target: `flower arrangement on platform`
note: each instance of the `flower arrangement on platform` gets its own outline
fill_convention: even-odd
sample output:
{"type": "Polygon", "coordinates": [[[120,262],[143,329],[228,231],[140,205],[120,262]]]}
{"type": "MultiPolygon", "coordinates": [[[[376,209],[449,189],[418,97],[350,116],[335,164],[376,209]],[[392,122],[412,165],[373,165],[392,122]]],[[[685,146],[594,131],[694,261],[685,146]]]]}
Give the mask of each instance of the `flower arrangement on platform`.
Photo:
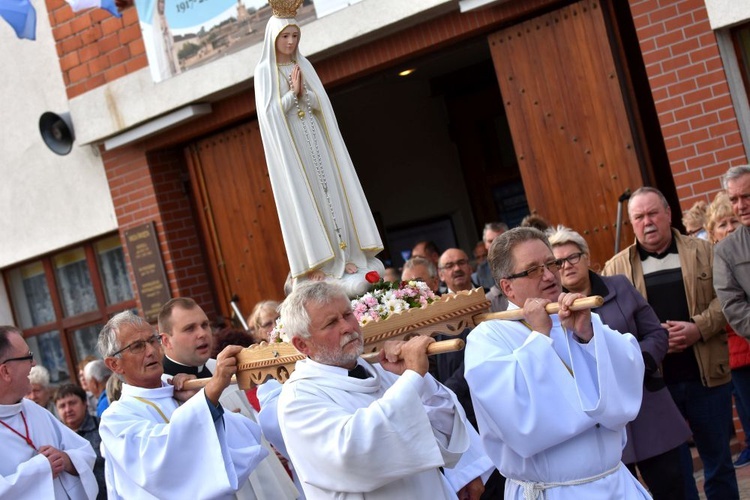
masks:
{"type": "Polygon", "coordinates": [[[280,342],[289,342],[289,338],[284,329],[281,316],[276,321],[274,327],[269,335],[269,343],[280,342]]]}
{"type": "MultiPolygon", "coordinates": [[[[409,309],[425,307],[439,299],[425,283],[420,281],[396,282],[388,282],[383,280],[376,271],[372,271],[366,274],[365,279],[373,285],[371,290],[363,295],[351,300],[352,309],[356,319],[362,327],[374,321],[379,321],[388,317],[393,314],[400,313],[409,309]]],[[[283,329],[283,318],[278,318],[274,327],[270,334],[270,342],[288,342],[289,340],[283,329]]]]}
{"type": "Polygon", "coordinates": [[[386,282],[375,272],[366,274],[366,279],[373,284],[372,290],[359,297],[353,299],[351,303],[354,314],[360,325],[364,326],[371,322],[387,318],[392,314],[396,314],[412,308],[422,308],[438,299],[427,285],[422,281],[396,282],[386,282]]]}

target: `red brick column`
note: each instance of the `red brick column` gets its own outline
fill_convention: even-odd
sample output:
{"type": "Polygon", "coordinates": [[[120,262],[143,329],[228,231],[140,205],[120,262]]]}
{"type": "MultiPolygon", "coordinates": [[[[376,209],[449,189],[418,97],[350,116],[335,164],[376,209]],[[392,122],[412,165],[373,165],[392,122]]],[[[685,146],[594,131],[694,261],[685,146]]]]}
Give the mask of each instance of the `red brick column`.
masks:
{"type": "MultiPolygon", "coordinates": [[[[210,318],[214,318],[216,313],[213,294],[207,270],[204,264],[199,232],[184,181],[185,171],[180,150],[165,150],[149,154],[135,148],[123,147],[102,154],[121,235],[128,229],[153,221],[156,227],[163,261],[172,296],[188,296],[196,300],[204,309],[210,318]]],[[[123,237],[123,247],[128,263],[131,280],[135,283],[132,269],[123,237]]],[[[141,306],[140,297],[137,297],[139,309],[141,306]]]]}
{"type": "Polygon", "coordinates": [[[716,38],[709,24],[704,0],[628,0],[631,9],[678,194],[684,210],[700,199],[709,200],[720,187],[720,177],[731,166],[747,162],[716,38]]]}

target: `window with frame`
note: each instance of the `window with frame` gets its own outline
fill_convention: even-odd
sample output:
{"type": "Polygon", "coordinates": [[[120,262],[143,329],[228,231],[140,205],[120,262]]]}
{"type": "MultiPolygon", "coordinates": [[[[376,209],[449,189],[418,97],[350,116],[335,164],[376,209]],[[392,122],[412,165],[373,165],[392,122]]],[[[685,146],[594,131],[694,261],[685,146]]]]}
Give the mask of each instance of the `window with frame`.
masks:
{"type": "Polygon", "coordinates": [[[52,385],[73,381],[77,375],[76,365],[88,356],[100,357],[96,347],[99,331],[111,316],[126,309],[134,310],[136,306],[134,292],[129,276],[119,235],[115,234],[76,246],[6,270],[4,273],[16,324],[22,330],[37,363],[49,369],[52,385]]]}

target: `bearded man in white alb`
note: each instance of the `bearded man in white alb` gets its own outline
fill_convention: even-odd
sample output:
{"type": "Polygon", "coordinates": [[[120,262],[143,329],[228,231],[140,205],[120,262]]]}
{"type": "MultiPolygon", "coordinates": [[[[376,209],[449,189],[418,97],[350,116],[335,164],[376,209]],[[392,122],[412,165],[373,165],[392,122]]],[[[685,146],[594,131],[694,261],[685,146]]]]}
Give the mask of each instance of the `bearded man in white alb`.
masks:
{"type": "Polygon", "coordinates": [[[98,488],[93,472],[96,456],[89,442],[69,429],[46,409],[23,396],[31,391],[29,373],[35,362],[20,330],[12,326],[0,326],[0,441],[2,448],[0,455],[0,498],[71,499],[96,499],[98,488]]]}
{"type": "Polygon", "coordinates": [[[497,237],[490,248],[489,263],[496,281],[509,301],[509,310],[523,307],[524,319],[520,321],[496,320],[482,323],[469,334],[465,358],[465,377],[469,386],[485,451],[506,478],[505,498],[558,500],[651,498],[620,461],[626,437],[625,424],[636,417],[640,408],[645,364],[638,344],[632,335],[611,330],[591,310],[571,311],[570,306],[581,294],[562,294],[559,272],[563,262],[556,260],[544,233],[534,228],[516,228],[497,237]],[[550,316],[545,310],[546,304],[555,300],[561,304],[560,314],[550,316]]]}
{"type": "Polygon", "coordinates": [[[337,284],[311,281],[299,284],[281,306],[284,328],[293,345],[309,358],[296,363],[295,371],[284,385],[278,403],[278,414],[282,435],[292,462],[299,476],[307,499],[384,499],[437,500],[457,497],[438,468],[454,466],[469,445],[464,414],[454,394],[438,383],[428,373],[427,346],[435,340],[420,335],[406,342],[389,342],[380,355],[380,365],[369,365],[360,358],[363,348],[363,337],[348,298],[337,284]]]}
{"type": "Polygon", "coordinates": [[[144,319],[126,311],[111,318],[100,333],[98,346],[107,366],[124,380],[120,399],[112,404],[102,416],[100,430],[109,499],[184,499],[233,498],[236,491],[243,484],[257,464],[268,455],[260,445],[260,431],[258,425],[243,416],[223,411],[218,399],[236,371],[236,354],[243,348],[229,345],[218,355],[214,375],[206,386],[195,394],[182,390],[183,383],[194,375],[179,374],[174,377],[172,385],[162,382],[162,350],[158,335],[144,319]]]}

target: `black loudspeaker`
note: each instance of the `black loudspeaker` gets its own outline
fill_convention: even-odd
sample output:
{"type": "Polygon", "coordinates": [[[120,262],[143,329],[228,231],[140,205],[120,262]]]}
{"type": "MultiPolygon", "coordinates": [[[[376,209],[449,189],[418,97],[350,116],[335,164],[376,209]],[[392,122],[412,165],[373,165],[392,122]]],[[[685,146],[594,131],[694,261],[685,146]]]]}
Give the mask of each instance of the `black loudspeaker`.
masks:
{"type": "Polygon", "coordinates": [[[71,151],[75,137],[71,119],[69,113],[62,113],[59,115],[52,112],[44,112],[39,119],[39,127],[42,138],[44,142],[50,150],[59,155],[67,155],[71,151]]]}

